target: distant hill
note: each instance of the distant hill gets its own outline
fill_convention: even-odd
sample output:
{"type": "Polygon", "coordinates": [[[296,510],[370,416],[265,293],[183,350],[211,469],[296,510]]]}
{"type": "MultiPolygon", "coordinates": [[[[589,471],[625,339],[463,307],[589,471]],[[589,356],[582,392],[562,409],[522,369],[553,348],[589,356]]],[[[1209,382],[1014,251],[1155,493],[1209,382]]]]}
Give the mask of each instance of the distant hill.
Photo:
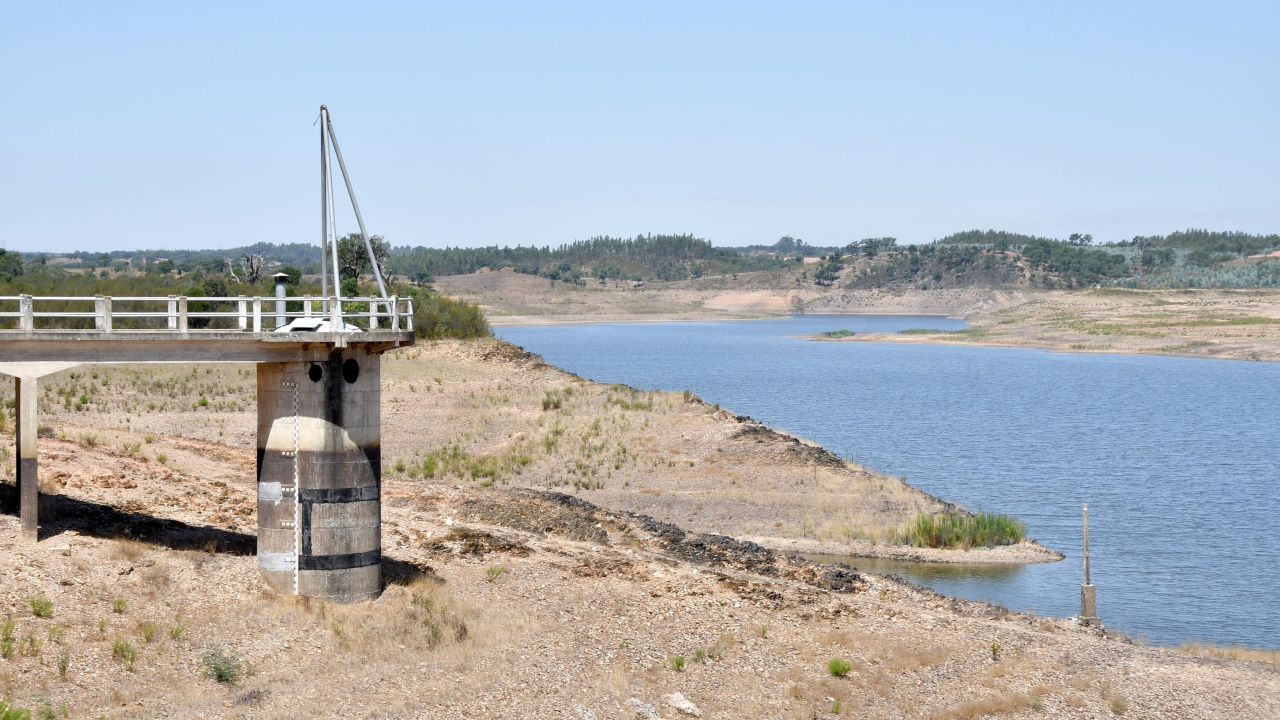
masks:
{"type": "MultiPolygon", "coordinates": [[[[392,247],[387,263],[390,273],[423,286],[436,276],[507,270],[572,283],[585,283],[588,279],[663,282],[795,267],[822,257],[823,263],[799,273],[816,285],[856,288],[893,287],[1025,286],[1051,288],[1105,285],[1180,287],[1243,287],[1280,285],[1280,261],[1262,255],[1280,249],[1280,236],[1193,229],[1097,245],[1087,233],[1059,239],[991,229],[956,232],[929,243],[901,246],[894,237],[866,238],[841,247],[812,245],[788,235],[769,245],[721,247],[689,234],[646,234],[630,238],[599,236],[554,246],[454,247],[392,247]]],[[[258,243],[229,249],[84,252],[60,254],[12,253],[0,258],[0,279],[20,274],[47,276],[61,272],[111,278],[137,274],[215,276],[226,274],[228,258],[236,264],[243,253],[264,255],[270,272],[289,265],[312,277],[320,270],[320,247],[304,243],[258,243]]]]}

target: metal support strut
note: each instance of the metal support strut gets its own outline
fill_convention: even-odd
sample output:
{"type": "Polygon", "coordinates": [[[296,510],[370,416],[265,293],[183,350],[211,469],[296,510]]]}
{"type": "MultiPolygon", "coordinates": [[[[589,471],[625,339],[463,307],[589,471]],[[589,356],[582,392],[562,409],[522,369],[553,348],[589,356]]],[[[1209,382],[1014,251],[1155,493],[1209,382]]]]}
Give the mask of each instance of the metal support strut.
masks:
{"type": "MultiPolygon", "coordinates": [[[[351,181],[336,138],[327,107],[323,105],[320,107],[322,160],[322,213],[323,235],[330,244],[332,258],[335,296],[341,298],[340,270],[338,262],[336,224],[334,217],[334,207],[332,189],[332,170],[329,160],[328,148],[330,144],[338,162],[352,206],[379,290],[381,296],[384,300],[388,297],[382,274],[382,270],[377,261],[356,199],[351,181]]],[[[327,289],[321,288],[327,298],[327,289]]],[[[325,248],[322,244],[322,255],[325,248]]]]}

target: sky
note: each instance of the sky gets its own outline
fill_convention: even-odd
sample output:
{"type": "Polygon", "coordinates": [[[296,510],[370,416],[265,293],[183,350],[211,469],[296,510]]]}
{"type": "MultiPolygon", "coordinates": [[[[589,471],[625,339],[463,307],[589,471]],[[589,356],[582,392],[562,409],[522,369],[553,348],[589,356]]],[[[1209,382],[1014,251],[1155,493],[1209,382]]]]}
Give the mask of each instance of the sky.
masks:
{"type": "MultiPolygon", "coordinates": [[[[318,105],[328,105],[368,228],[399,246],[553,245],[602,234],[691,233],[720,245],[771,243],[784,234],[827,246],[880,235],[920,244],[958,230],[994,228],[1057,237],[1080,231],[1106,241],[1192,228],[1280,233],[1280,4],[1215,2],[665,3],[38,3],[0,0],[0,246],[25,251],[232,247],[258,242],[320,242],[318,105]]],[[[339,233],[357,230],[348,205],[340,204],[339,233]]]]}

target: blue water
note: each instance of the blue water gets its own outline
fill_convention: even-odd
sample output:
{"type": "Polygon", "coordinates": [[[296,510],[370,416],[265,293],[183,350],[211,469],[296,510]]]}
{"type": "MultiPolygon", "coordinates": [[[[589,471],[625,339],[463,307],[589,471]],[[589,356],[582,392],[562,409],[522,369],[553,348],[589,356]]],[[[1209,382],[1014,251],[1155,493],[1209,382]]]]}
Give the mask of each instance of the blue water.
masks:
{"type": "Polygon", "coordinates": [[[910,327],[960,328],[963,322],[933,317],[871,316],[803,316],[789,319],[743,322],[608,324],[498,328],[497,335],[544,356],[548,362],[595,380],[671,390],[691,389],[704,399],[820,442],[829,449],[972,508],[1014,513],[1026,521],[1030,536],[1069,555],[1063,562],[1013,568],[940,571],[926,567],[902,573],[945,593],[1061,617],[1078,614],[1082,575],[1080,503],[1089,502],[1092,569],[1100,616],[1107,625],[1160,644],[1194,639],[1280,648],[1280,441],[1280,364],[1148,356],[1052,353],[1038,350],[917,344],[811,342],[795,335],[831,330],[894,331],[910,327]]]}

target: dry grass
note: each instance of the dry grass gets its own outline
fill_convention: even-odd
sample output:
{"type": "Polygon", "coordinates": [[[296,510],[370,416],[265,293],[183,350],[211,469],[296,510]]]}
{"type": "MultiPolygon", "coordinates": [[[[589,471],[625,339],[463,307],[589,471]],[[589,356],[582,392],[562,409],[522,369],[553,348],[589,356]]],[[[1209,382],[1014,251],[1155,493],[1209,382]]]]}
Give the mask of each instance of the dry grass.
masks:
{"type": "Polygon", "coordinates": [[[1280,665],[1280,651],[1248,648],[1240,646],[1223,646],[1204,643],[1184,643],[1179,649],[1183,652],[1196,656],[1267,663],[1274,665],[1280,665]]]}
{"type": "Polygon", "coordinates": [[[1014,692],[1009,692],[1001,694],[963,702],[949,707],[931,712],[926,717],[930,720],[963,720],[1017,712],[1030,707],[1030,700],[1026,694],[1014,692]]]}

